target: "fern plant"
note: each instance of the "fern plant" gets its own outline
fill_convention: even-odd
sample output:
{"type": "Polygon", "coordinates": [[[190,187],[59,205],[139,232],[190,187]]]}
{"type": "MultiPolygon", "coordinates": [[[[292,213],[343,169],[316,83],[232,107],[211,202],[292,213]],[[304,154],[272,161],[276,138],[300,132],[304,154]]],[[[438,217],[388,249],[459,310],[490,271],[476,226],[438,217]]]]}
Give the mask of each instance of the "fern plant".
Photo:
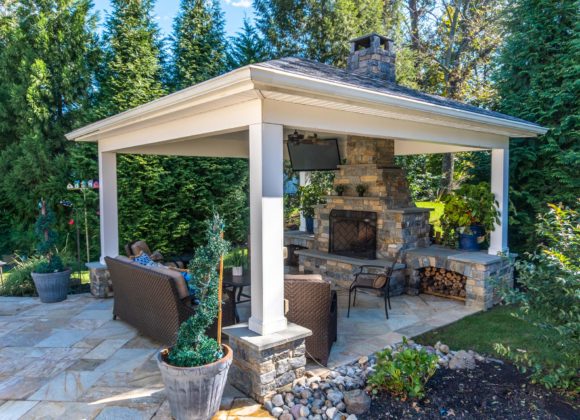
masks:
{"type": "Polygon", "coordinates": [[[229,243],[223,239],[224,223],[220,216],[216,214],[207,224],[206,234],[207,238],[207,244],[198,248],[188,267],[197,292],[196,296],[200,302],[192,316],[180,326],[176,343],[168,355],[168,362],[172,365],[180,367],[194,367],[209,364],[223,357],[223,351],[216,340],[207,336],[206,331],[213,323],[217,316],[220,304],[218,295],[219,281],[219,275],[217,268],[221,257],[227,253],[230,247],[229,243]]]}

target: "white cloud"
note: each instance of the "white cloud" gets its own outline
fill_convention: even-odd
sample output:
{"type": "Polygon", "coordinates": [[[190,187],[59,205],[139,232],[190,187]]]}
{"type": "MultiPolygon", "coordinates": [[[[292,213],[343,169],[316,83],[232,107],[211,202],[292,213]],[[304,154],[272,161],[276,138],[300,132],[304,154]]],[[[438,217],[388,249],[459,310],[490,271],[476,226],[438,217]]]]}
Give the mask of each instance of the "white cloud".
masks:
{"type": "Polygon", "coordinates": [[[252,1],[250,0],[225,0],[225,3],[234,7],[249,8],[252,6],[252,1]]]}

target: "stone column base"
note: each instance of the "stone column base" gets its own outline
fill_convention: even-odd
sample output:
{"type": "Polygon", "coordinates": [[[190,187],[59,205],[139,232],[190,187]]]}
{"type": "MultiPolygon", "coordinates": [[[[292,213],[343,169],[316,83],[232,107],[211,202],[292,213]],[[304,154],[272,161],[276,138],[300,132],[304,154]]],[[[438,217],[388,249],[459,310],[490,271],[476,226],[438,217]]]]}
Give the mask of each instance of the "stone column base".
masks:
{"type": "Polygon", "coordinates": [[[92,295],[97,298],[108,298],[113,297],[113,292],[112,283],[109,272],[106,265],[102,264],[99,262],[92,262],[85,265],[89,269],[90,279],[90,290],[92,295]]]}
{"type": "Polygon", "coordinates": [[[289,322],[286,329],[277,333],[262,336],[248,329],[247,322],[224,328],[223,332],[229,339],[229,344],[233,351],[233,362],[230,368],[228,380],[233,386],[261,403],[268,397],[278,392],[290,390],[294,380],[304,376],[306,363],[305,350],[305,338],[313,334],[310,330],[289,322]]]}

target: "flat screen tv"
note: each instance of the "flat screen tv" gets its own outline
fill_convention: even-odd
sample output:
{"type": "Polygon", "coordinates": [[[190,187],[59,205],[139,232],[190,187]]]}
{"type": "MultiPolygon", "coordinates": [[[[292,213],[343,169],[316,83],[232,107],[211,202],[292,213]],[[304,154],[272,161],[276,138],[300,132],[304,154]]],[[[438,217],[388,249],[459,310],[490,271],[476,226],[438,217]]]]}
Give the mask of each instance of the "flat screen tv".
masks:
{"type": "Polygon", "coordinates": [[[317,139],[313,141],[306,140],[294,141],[288,141],[287,145],[292,169],[297,172],[302,171],[311,171],[336,170],[341,161],[337,139],[317,139]]]}

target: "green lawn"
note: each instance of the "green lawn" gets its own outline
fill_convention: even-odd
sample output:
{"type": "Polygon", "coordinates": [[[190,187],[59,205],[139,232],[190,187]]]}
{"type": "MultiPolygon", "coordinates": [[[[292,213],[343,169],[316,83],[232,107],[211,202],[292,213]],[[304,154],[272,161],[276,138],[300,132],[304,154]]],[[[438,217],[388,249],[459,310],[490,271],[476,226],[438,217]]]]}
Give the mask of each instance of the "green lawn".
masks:
{"type": "Polygon", "coordinates": [[[434,210],[430,212],[430,219],[429,221],[431,225],[433,225],[436,232],[442,232],[439,221],[443,213],[444,208],[444,204],[440,202],[433,202],[427,201],[425,202],[415,202],[416,206],[422,208],[433,208],[434,210]]]}
{"type": "Polygon", "coordinates": [[[479,353],[497,357],[494,347],[494,343],[500,343],[513,349],[521,349],[537,355],[548,364],[558,363],[562,356],[559,349],[551,347],[545,345],[544,332],[525,321],[516,318],[510,315],[514,307],[506,306],[500,306],[488,311],[475,314],[443,328],[429,332],[415,338],[416,342],[426,345],[433,345],[438,341],[448,345],[452,350],[471,349],[479,353]]]}

